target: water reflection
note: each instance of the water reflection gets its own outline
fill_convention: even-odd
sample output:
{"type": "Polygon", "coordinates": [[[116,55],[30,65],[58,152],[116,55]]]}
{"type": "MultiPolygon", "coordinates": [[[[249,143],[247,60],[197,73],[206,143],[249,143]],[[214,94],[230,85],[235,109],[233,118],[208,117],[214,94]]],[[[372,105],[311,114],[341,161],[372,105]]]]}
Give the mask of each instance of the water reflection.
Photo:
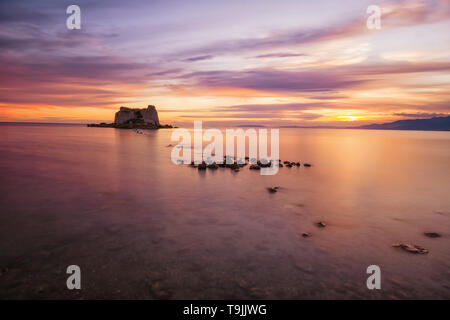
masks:
{"type": "Polygon", "coordinates": [[[86,279],[82,297],[97,298],[302,298],[449,298],[449,267],[450,255],[448,233],[450,214],[449,184],[450,136],[448,132],[419,132],[340,130],[284,129],[280,131],[280,159],[312,163],[313,167],[281,168],[276,176],[267,176],[245,169],[239,172],[223,169],[202,172],[185,165],[177,166],[170,161],[170,130],[152,131],[140,136],[132,131],[81,127],[13,127],[1,126],[0,169],[2,180],[0,187],[0,265],[2,269],[0,297],[73,298],[74,294],[60,287],[65,281],[64,268],[71,263],[80,265],[86,279]],[[367,291],[365,270],[369,264],[379,264],[383,273],[382,292],[367,291]],[[419,244],[431,250],[427,256],[412,255],[393,249],[390,244],[399,241],[419,244]],[[423,237],[423,231],[435,231],[444,235],[439,240],[423,237]],[[270,186],[281,186],[279,192],[270,195],[265,189],[270,186]],[[319,229],[314,224],[318,220],[327,221],[327,228],[319,229]],[[313,235],[306,240],[298,235],[308,231],[313,235]]]}

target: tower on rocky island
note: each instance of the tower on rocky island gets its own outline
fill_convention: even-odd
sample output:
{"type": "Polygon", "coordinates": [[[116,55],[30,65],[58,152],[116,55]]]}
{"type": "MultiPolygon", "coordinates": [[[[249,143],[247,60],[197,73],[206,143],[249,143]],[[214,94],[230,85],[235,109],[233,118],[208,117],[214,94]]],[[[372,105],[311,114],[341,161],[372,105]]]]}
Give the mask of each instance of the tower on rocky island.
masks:
{"type": "Polygon", "coordinates": [[[88,127],[117,128],[118,129],[146,129],[153,130],[151,129],[173,128],[172,125],[161,125],[159,121],[158,113],[154,105],[148,105],[148,108],[136,108],[120,107],[119,111],[115,112],[115,118],[113,123],[105,123],[103,122],[99,124],[87,124],[88,127]]]}
{"type": "Polygon", "coordinates": [[[158,114],[156,109],[154,105],[148,105],[148,107],[143,109],[135,108],[120,107],[120,110],[115,114],[115,118],[114,123],[118,125],[123,124],[152,124],[158,126],[160,125],[158,114]]]}

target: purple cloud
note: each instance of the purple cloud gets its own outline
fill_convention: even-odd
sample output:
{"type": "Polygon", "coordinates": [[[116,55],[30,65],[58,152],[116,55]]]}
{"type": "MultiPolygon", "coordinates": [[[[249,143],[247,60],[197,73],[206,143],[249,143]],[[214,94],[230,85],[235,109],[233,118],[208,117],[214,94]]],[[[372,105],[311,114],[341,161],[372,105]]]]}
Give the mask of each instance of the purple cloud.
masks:
{"type": "Polygon", "coordinates": [[[355,86],[367,82],[364,80],[350,80],[332,73],[328,70],[318,71],[307,70],[303,71],[287,71],[268,69],[254,69],[256,70],[236,71],[221,71],[197,72],[185,75],[182,78],[194,80],[195,84],[205,87],[231,87],[251,89],[266,91],[292,91],[297,92],[334,91],[337,89],[355,86]]]}
{"type": "Polygon", "coordinates": [[[203,55],[201,56],[197,56],[184,59],[181,61],[190,62],[194,62],[198,61],[207,60],[214,58],[214,56],[210,55],[203,55]]]}
{"type": "Polygon", "coordinates": [[[252,58],[285,58],[292,57],[307,56],[304,54],[286,53],[283,53],[281,52],[279,53],[275,53],[263,54],[251,57],[252,58]]]}

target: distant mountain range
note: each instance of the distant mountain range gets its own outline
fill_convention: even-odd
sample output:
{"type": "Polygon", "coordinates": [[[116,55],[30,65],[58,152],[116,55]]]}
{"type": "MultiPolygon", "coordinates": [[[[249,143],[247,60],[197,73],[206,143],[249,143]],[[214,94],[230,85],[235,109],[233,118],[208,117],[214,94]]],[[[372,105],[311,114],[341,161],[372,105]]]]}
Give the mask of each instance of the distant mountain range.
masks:
{"type": "Polygon", "coordinates": [[[394,122],[379,124],[375,124],[367,125],[356,127],[358,129],[366,129],[389,130],[423,130],[446,131],[450,131],[450,116],[445,117],[435,117],[427,119],[419,119],[399,120],[394,122]]]}
{"type": "MultiPolygon", "coordinates": [[[[388,130],[416,130],[439,131],[450,131],[450,115],[445,117],[436,117],[425,119],[417,119],[399,120],[394,122],[379,124],[374,124],[361,126],[351,127],[323,126],[305,126],[293,125],[279,126],[279,128],[302,128],[325,129],[365,129],[388,130]]],[[[243,124],[236,127],[247,127],[252,128],[267,127],[263,125],[243,124]]]]}

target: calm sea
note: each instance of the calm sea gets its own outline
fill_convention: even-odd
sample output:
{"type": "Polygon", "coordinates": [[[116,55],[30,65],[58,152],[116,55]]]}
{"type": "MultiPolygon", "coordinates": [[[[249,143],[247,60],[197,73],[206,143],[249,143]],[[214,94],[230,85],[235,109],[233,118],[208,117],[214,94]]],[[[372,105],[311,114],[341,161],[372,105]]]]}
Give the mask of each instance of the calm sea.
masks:
{"type": "Polygon", "coordinates": [[[79,126],[25,125],[0,125],[0,298],[117,298],[176,299],[266,298],[285,299],[450,298],[450,132],[388,131],[316,129],[280,129],[280,159],[312,163],[312,167],[281,168],[275,176],[263,176],[247,167],[239,172],[224,169],[202,172],[185,165],[174,165],[170,159],[171,130],[150,131],[140,135],[132,131],[79,126]],[[82,277],[82,291],[69,291],[66,287],[68,265],[80,265],[82,277]],[[368,265],[378,265],[381,269],[381,290],[368,290],[366,285],[368,265]],[[391,246],[395,241],[423,246],[430,251],[425,255],[415,255],[391,246]],[[443,237],[432,239],[424,236],[423,232],[439,232],[443,237]],[[266,187],[281,186],[277,193],[269,194],[266,187]],[[320,229],[314,224],[323,220],[328,226],[320,229]],[[300,237],[301,232],[310,232],[311,238],[300,237]]]}

